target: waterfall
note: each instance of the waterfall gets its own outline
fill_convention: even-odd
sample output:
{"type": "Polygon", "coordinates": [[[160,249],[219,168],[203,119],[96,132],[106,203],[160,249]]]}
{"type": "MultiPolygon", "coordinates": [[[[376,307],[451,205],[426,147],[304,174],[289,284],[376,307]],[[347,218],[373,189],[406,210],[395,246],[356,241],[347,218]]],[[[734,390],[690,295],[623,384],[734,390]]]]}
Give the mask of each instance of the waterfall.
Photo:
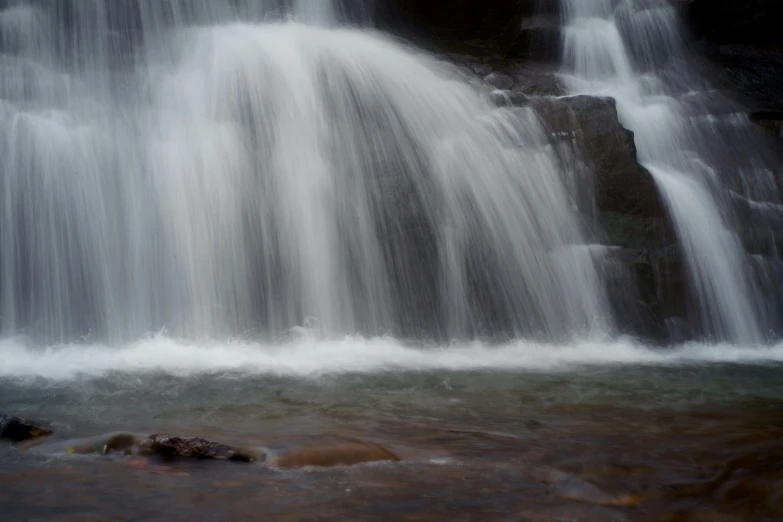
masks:
{"type": "MultiPolygon", "coordinates": [[[[689,57],[684,36],[674,7],[665,0],[564,0],[564,73],[570,90],[575,93],[588,93],[612,96],[616,99],[621,123],[634,132],[640,161],[654,177],[678,238],[687,270],[697,311],[694,318],[707,338],[744,343],[762,343],[770,328],[769,313],[759,292],[750,261],[738,234],[738,217],[731,203],[731,193],[740,193],[744,201],[776,197],[770,169],[764,164],[746,117],[740,115],[696,74],[697,63],[689,57]]],[[[767,200],[774,208],[780,202],[767,200]]]]}
{"type": "Polygon", "coordinates": [[[302,324],[328,335],[365,334],[425,338],[449,338],[502,335],[556,339],[612,329],[605,298],[566,180],[573,176],[530,108],[494,108],[451,67],[372,32],[334,26],[342,11],[324,0],[271,1],[102,0],[55,2],[3,2],[0,82],[0,313],[4,333],[66,343],[84,337],[112,344],[162,330],[182,338],[276,337],[302,324]]]}

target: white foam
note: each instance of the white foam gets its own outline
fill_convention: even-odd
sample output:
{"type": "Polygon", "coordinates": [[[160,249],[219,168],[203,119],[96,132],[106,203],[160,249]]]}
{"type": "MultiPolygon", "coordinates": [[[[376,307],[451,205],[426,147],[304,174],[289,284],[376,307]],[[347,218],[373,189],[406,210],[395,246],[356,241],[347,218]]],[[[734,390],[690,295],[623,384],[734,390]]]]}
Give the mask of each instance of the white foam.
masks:
{"type": "Polygon", "coordinates": [[[407,346],[395,339],[350,337],[328,340],[306,337],[282,344],[270,344],[242,341],[195,343],[159,335],[122,346],[110,347],[103,345],[63,345],[44,348],[26,345],[18,339],[0,340],[0,376],[17,378],[36,377],[55,380],[68,380],[83,377],[101,377],[113,372],[131,373],[164,372],[179,376],[207,373],[236,372],[247,375],[263,375],[309,377],[343,373],[375,373],[387,371],[472,370],[530,371],[541,372],[570,370],[593,365],[682,365],[714,363],[766,364],[783,362],[783,344],[770,347],[744,347],[729,345],[690,344],[674,349],[655,349],[627,340],[604,341],[584,340],[566,345],[548,344],[519,340],[499,346],[476,342],[437,346],[407,346]]]}

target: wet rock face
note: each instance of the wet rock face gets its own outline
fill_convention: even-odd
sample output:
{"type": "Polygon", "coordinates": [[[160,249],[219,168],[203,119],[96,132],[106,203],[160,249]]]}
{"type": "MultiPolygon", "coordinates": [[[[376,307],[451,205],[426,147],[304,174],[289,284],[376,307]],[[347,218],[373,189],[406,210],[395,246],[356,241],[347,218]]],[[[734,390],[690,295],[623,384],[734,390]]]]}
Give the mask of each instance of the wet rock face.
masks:
{"type": "Polygon", "coordinates": [[[572,141],[582,152],[584,157],[590,162],[595,176],[596,192],[596,205],[599,210],[649,217],[663,217],[663,208],[654,181],[650,173],[638,164],[633,133],[620,125],[614,99],[605,97],[575,96],[553,100],[540,100],[534,103],[542,121],[556,137],[572,141]]]}
{"type": "Polygon", "coordinates": [[[680,252],[666,219],[663,205],[651,174],[638,163],[633,133],[619,123],[614,99],[587,95],[561,98],[530,98],[530,105],[535,108],[553,139],[575,147],[586,164],[580,180],[572,190],[583,215],[592,217],[598,230],[596,241],[609,247],[600,264],[606,290],[619,327],[623,333],[652,341],[666,342],[686,340],[689,332],[671,325],[682,323],[687,314],[688,291],[680,252]]]}
{"type": "MultiPolygon", "coordinates": [[[[693,37],[697,40],[702,51],[714,62],[718,85],[754,113],[758,111],[783,111],[783,99],[780,95],[783,90],[783,33],[780,28],[783,17],[783,3],[779,0],[678,0],[693,37]]],[[[772,132],[780,136],[780,119],[761,116],[761,124],[767,124],[772,132]]]]}
{"type": "Polygon", "coordinates": [[[699,38],[706,38],[712,41],[731,44],[740,43],[769,44],[774,43],[783,43],[783,35],[780,31],[780,22],[783,18],[783,3],[777,0],[679,0],[681,4],[687,3],[686,13],[690,25],[695,35],[699,38]]]}
{"type": "Polygon", "coordinates": [[[448,39],[489,39],[497,37],[507,29],[512,21],[519,21],[523,15],[532,15],[535,11],[535,0],[497,0],[490,2],[483,0],[383,0],[380,4],[377,14],[385,24],[400,27],[416,28],[437,38],[448,39]]]}
{"type": "Polygon", "coordinates": [[[42,428],[34,424],[23,418],[4,414],[0,414],[0,438],[10,440],[14,442],[20,442],[50,435],[53,433],[51,429],[42,428]]]}
{"type": "Polygon", "coordinates": [[[416,40],[420,45],[457,50],[483,55],[495,53],[528,60],[557,61],[561,55],[559,13],[560,0],[495,0],[490,2],[483,0],[379,0],[375,12],[375,20],[380,27],[416,40]]]}

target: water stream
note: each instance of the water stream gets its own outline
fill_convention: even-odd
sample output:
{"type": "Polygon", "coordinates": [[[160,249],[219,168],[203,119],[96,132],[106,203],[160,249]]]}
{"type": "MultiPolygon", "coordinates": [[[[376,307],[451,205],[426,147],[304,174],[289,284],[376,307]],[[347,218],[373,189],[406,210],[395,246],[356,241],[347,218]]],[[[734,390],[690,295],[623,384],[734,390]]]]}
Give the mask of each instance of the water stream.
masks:
{"type": "Polygon", "coordinates": [[[297,2],[287,8],[274,2],[134,2],[19,2],[2,10],[3,34],[11,35],[3,56],[1,151],[3,217],[0,232],[0,308],[5,335],[24,335],[47,343],[79,340],[125,342],[159,331],[186,338],[279,337],[295,327],[310,326],[328,337],[355,334],[435,339],[503,335],[555,339],[611,331],[611,320],[593,260],[576,252],[585,240],[564,181],[569,175],[531,109],[503,110],[490,105],[449,66],[370,31],[333,26],[340,13],[326,2],[297,2]]]}
{"type": "Polygon", "coordinates": [[[736,190],[748,198],[770,198],[777,204],[776,192],[769,183],[770,168],[756,153],[756,138],[748,120],[719,95],[696,72],[699,63],[690,56],[675,7],[665,0],[567,0],[562,4],[566,26],[564,30],[564,71],[572,92],[610,96],[616,99],[621,122],[634,133],[640,161],[653,175],[678,237],[693,293],[691,319],[706,338],[748,344],[763,342],[773,327],[753,273],[751,257],[745,251],[738,233],[737,217],[727,191],[736,190]]]}

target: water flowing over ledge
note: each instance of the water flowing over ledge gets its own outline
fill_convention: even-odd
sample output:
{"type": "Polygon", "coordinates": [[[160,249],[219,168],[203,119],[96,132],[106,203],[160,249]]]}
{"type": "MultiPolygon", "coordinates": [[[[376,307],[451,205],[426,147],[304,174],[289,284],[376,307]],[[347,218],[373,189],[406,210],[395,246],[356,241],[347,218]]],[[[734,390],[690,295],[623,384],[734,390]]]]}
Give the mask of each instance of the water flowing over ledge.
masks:
{"type": "MultiPolygon", "coordinates": [[[[231,11],[225,4],[181,4],[183,11],[160,12],[151,4],[139,1],[140,33],[123,54],[104,39],[112,26],[107,3],[94,10],[80,4],[68,26],[57,11],[32,3],[2,18],[20,37],[5,70],[25,73],[0,83],[4,116],[0,139],[3,175],[0,250],[14,254],[0,256],[0,308],[4,329],[54,342],[90,335],[121,343],[164,327],[180,336],[230,337],[251,330],[272,336],[313,317],[328,334],[381,334],[450,339],[486,334],[529,335],[550,339],[613,329],[611,316],[570,190],[578,163],[564,150],[556,150],[530,108],[498,109],[466,83],[457,70],[372,32],[318,27],[295,22],[249,23],[224,21],[231,11]],[[75,37],[73,55],[63,56],[47,25],[64,38],[75,37]]],[[[315,2],[294,4],[293,15],[309,21],[315,2]]]]}
{"type": "Polygon", "coordinates": [[[689,319],[706,338],[743,344],[761,342],[777,325],[775,297],[764,298],[758,284],[765,273],[778,270],[776,259],[759,262],[745,251],[740,237],[741,221],[730,193],[741,193],[740,199],[769,201],[769,208],[780,208],[778,192],[770,175],[774,166],[765,163],[750,122],[733,111],[730,104],[717,97],[706,81],[692,72],[695,64],[686,47],[684,32],[674,6],[665,0],[630,0],[617,3],[610,0],[563,0],[562,5],[566,25],[563,31],[563,71],[571,92],[597,94],[615,98],[621,123],[634,132],[640,161],[653,175],[680,244],[692,294],[689,319]]]}
{"type": "MultiPolygon", "coordinates": [[[[3,336],[26,335],[41,346],[66,345],[86,336],[98,345],[126,347],[152,332],[166,330],[176,339],[272,339],[296,325],[312,324],[328,338],[397,338],[445,344],[479,338],[522,339],[548,346],[578,338],[617,339],[622,331],[646,336],[622,324],[644,307],[613,243],[606,242],[592,206],[597,174],[584,167],[592,159],[575,144],[586,123],[575,102],[489,91],[460,69],[372,31],[344,27],[345,16],[363,16],[352,2],[279,1],[153,2],[146,0],[47,3],[32,0],[3,4],[0,123],[0,314],[3,336]]],[[[761,290],[779,275],[768,258],[747,253],[737,232],[745,222],[777,212],[774,177],[762,160],[738,161],[738,149],[751,146],[746,120],[719,111],[706,84],[689,72],[677,18],[666,2],[565,2],[564,75],[571,91],[613,96],[618,102],[603,106],[603,121],[619,119],[636,133],[618,140],[634,167],[616,172],[652,175],[668,212],[656,217],[677,236],[688,288],[672,318],[657,310],[656,320],[686,323],[695,339],[755,346],[777,338],[781,299],[761,290]]],[[[489,85],[504,89],[515,80],[491,72],[489,85]]],[[[663,334],[649,339],[676,342],[679,336],[663,334]]]]}

